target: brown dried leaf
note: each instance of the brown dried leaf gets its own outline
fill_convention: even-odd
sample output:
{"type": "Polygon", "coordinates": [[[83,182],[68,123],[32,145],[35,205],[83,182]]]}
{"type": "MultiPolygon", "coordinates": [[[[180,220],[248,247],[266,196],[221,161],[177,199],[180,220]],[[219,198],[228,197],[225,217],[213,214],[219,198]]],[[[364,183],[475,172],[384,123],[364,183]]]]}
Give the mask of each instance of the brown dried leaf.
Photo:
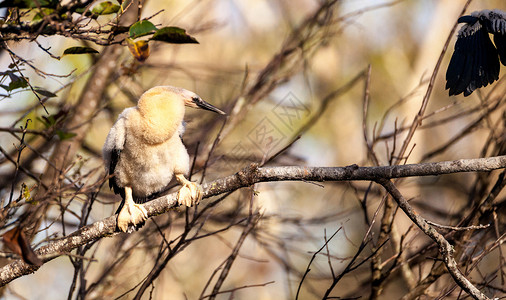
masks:
{"type": "Polygon", "coordinates": [[[24,233],[19,227],[15,227],[7,232],[3,236],[3,241],[6,246],[12,251],[17,254],[20,255],[25,263],[38,266],[40,266],[44,263],[36,255],[28,242],[24,233]]]}

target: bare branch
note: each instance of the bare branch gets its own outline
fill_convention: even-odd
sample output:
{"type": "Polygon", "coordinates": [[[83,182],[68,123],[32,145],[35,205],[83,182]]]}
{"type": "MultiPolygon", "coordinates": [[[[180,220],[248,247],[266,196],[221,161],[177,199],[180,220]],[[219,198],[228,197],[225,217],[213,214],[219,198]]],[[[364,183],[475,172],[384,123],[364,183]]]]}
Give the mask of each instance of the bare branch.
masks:
{"type": "Polygon", "coordinates": [[[438,244],[440,253],[447,268],[451,275],[459,286],[476,299],[490,299],[475,287],[462,273],[459,269],[457,263],[453,257],[454,249],[452,245],[439,233],[430,225],[426,221],[426,220],[417,213],[413,209],[400,192],[390,180],[385,179],[381,179],[376,181],[382,185],[395,200],[399,206],[414,223],[428,236],[438,244]]]}
{"type": "MultiPolygon", "coordinates": [[[[300,167],[296,166],[280,167],[270,167],[258,168],[253,165],[234,174],[214,181],[204,185],[204,198],[207,198],[229,192],[261,182],[306,180],[319,181],[379,180],[403,177],[418,176],[433,176],[445,174],[464,172],[485,172],[506,167],[506,156],[495,157],[419,164],[395,166],[375,167],[359,167],[355,165],[347,167],[300,167]]],[[[46,262],[65,254],[78,247],[107,236],[116,235],[116,217],[112,216],[79,229],[66,237],[52,242],[35,250],[36,254],[43,257],[43,261],[46,262]]],[[[21,276],[35,272],[39,268],[18,260],[0,269],[0,285],[2,286],[21,276]]],[[[177,205],[177,192],[150,201],[144,204],[150,218],[166,212],[177,205]]]]}

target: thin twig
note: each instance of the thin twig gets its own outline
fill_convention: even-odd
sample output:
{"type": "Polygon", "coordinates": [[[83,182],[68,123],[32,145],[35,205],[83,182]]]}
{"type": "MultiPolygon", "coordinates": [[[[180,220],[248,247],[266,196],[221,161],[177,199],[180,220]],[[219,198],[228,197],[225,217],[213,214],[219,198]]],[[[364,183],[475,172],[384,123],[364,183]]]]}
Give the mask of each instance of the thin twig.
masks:
{"type": "Polygon", "coordinates": [[[439,250],[445,264],[449,272],[459,286],[475,299],[490,299],[474,286],[462,273],[459,269],[457,263],[453,257],[454,249],[452,245],[430,225],[426,221],[423,217],[416,213],[403,196],[391,181],[386,179],[378,179],[377,182],[382,185],[395,200],[399,206],[414,223],[428,236],[438,244],[439,250]]]}
{"type": "MultiPolygon", "coordinates": [[[[260,182],[298,180],[326,181],[371,180],[387,179],[399,177],[422,176],[430,176],[463,172],[485,172],[506,167],[506,156],[499,156],[487,158],[471,159],[434,163],[428,163],[413,165],[390,166],[380,167],[360,167],[356,166],[344,167],[271,167],[257,168],[253,166],[244,169],[234,174],[203,185],[204,191],[204,199],[225,193],[260,182]]],[[[84,227],[61,239],[52,242],[34,251],[40,256],[49,254],[53,254],[54,258],[77,247],[99,239],[103,237],[115,234],[116,224],[116,216],[112,216],[84,227]]],[[[0,268],[0,287],[21,276],[35,272],[39,267],[28,265],[18,260],[0,268]]],[[[150,217],[156,216],[166,212],[177,205],[176,192],[150,201],[143,205],[150,217]]],[[[45,263],[53,258],[48,258],[45,263]]]]}

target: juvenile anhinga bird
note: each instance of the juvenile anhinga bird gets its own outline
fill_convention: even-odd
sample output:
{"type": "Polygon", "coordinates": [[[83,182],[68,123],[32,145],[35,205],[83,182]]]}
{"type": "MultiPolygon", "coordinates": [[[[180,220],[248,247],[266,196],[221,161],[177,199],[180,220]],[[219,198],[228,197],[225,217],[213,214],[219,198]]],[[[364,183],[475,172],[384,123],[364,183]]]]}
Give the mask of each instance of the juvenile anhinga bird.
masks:
{"type": "Polygon", "coordinates": [[[103,149],[103,155],[108,173],[115,176],[110,178],[109,185],[116,194],[120,194],[123,200],[118,209],[117,225],[120,230],[126,232],[129,225],[137,226],[144,223],[147,218],[147,211],[140,205],[136,204],[151,200],[152,196],[166,188],[174,175],[176,179],[182,186],[178,193],[178,203],[188,206],[198,203],[202,197],[202,188],[198,184],[191,182],[185,178],[189,171],[189,156],[181,138],[184,131],[183,117],[185,110],[185,106],[205,109],[221,114],[226,113],[204,101],[193,92],[180,88],[169,86],[158,86],[146,91],[140,98],[136,107],[127,108],[120,115],[108,134],[103,149]]]}
{"type": "Polygon", "coordinates": [[[449,89],[449,95],[457,95],[464,92],[464,96],[469,96],[475,89],[480,88],[492,83],[498,79],[500,66],[499,61],[506,66],[506,12],[498,10],[483,10],[474,12],[469,15],[463,16],[458,19],[458,23],[465,23],[459,31],[454,52],[447,70],[446,77],[446,89],[449,89]],[[489,34],[493,34],[495,46],[490,39],[489,34]]]}

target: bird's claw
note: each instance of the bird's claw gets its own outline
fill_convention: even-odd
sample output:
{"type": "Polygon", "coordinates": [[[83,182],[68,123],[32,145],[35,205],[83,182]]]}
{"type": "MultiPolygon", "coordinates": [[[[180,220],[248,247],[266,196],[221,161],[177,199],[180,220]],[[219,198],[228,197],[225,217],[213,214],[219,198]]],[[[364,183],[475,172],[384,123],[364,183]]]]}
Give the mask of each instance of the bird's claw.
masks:
{"type": "Polygon", "coordinates": [[[177,198],[178,204],[183,205],[190,207],[199,203],[202,198],[203,194],[203,191],[202,186],[194,182],[186,181],[181,188],[178,193],[178,197],[177,198]]]}
{"type": "Polygon", "coordinates": [[[120,230],[126,233],[130,225],[136,226],[143,223],[147,220],[148,216],[146,209],[141,205],[132,203],[131,205],[125,205],[118,215],[117,220],[117,225],[120,230]]]}

